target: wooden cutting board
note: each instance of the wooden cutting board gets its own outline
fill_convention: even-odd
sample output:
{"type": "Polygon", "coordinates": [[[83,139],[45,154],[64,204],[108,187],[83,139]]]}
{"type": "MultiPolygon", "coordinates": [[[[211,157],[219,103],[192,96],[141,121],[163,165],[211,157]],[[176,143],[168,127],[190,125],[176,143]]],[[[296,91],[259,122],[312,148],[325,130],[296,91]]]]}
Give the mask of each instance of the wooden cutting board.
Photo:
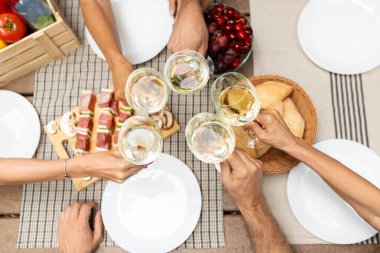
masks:
{"type": "MultiPolygon", "coordinates": [[[[45,125],[44,130],[58,155],[60,159],[65,159],[70,157],[66,148],[65,149],[65,144],[67,141],[67,146],[73,150],[75,149],[76,137],[69,137],[63,133],[60,128],[55,134],[49,134],[45,125]]],[[[96,150],[96,130],[98,127],[98,120],[100,113],[100,108],[96,105],[95,107],[93,125],[93,131],[91,136],[90,149],[90,153],[100,152],[96,150]]],[[[86,181],[80,178],[71,178],[77,191],[80,191],[84,189],[97,181],[99,178],[92,177],[90,180],[86,181]]],[[[166,138],[180,130],[179,124],[174,120],[172,128],[166,130],[162,129],[163,138],[166,138]]],[[[74,107],[71,111],[74,115],[74,119],[76,123],[78,123],[79,117],[79,107],[74,107]]],[[[58,125],[61,119],[61,117],[54,119],[58,125]]],[[[118,121],[118,117],[115,117],[115,126],[118,121]]],[[[114,133],[112,137],[112,143],[114,138],[114,133]]],[[[112,149],[117,149],[117,147],[113,147],[112,149]]]]}

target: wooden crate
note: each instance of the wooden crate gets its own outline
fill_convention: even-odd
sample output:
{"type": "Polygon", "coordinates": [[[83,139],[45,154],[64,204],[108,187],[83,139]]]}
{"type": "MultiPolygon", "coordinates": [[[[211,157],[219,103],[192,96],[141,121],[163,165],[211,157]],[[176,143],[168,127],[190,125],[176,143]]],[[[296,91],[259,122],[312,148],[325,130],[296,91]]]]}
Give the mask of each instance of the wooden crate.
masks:
{"type": "Polygon", "coordinates": [[[78,39],[69,26],[65,21],[63,16],[54,0],[46,0],[52,11],[56,21],[52,24],[27,36],[15,43],[8,46],[0,51],[0,87],[1,87],[14,80],[54,60],[62,59],[66,53],[80,47],[81,45],[78,39]]]}

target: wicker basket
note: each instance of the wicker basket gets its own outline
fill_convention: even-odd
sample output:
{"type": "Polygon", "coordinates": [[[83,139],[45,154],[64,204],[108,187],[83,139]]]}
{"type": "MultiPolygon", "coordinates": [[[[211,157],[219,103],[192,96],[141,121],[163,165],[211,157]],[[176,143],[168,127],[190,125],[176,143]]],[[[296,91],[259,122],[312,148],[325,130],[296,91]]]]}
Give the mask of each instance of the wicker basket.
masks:
{"type": "Polygon", "coordinates": [[[19,41],[0,50],[0,87],[1,87],[14,80],[54,60],[60,59],[64,58],[64,54],[81,46],[80,42],[76,36],[65,21],[56,3],[52,0],[47,0],[47,2],[51,8],[56,21],[50,25],[25,37],[19,41]]]}
{"type": "MultiPolygon", "coordinates": [[[[293,91],[290,96],[294,102],[303,118],[305,121],[305,130],[303,139],[311,144],[314,142],[317,130],[317,115],[314,107],[309,97],[305,91],[298,84],[293,81],[283,77],[279,76],[269,75],[264,76],[256,76],[248,79],[255,85],[257,85],[269,81],[274,81],[289,85],[293,87],[293,91]]],[[[263,164],[264,173],[268,175],[283,173],[288,171],[297,165],[299,161],[283,152],[275,148],[271,148],[267,153],[260,158],[263,164]]]]}

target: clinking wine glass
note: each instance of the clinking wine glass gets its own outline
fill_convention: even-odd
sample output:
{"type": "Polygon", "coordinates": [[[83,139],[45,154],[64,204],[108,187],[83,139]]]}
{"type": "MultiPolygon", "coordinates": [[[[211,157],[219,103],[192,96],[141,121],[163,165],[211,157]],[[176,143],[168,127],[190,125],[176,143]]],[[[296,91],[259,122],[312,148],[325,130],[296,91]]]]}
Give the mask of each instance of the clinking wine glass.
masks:
{"type": "Polygon", "coordinates": [[[153,175],[158,170],[158,163],[157,159],[159,154],[162,152],[163,142],[163,138],[161,134],[161,131],[155,120],[145,115],[137,115],[129,118],[124,122],[120,130],[118,138],[119,138],[119,151],[123,157],[123,158],[132,163],[138,165],[148,165],[146,169],[141,170],[136,176],[140,178],[147,178],[153,175]]]}
{"type": "Polygon", "coordinates": [[[152,68],[140,68],[133,71],[130,75],[128,79],[126,84],[125,91],[126,99],[129,104],[137,113],[146,115],[155,113],[159,111],[164,107],[167,102],[168,98],[168,89],[163,77],[159,72],[152,68]]]}
{"type": "Polygon", "coordinates": [[[205,87],[208,82],[210,78],[211,72],[210,67],[208,62],[202,55],[195,51],[189,50],[184,50],[176,53],[169,57],[164,66],[164,71],[163,75],[168,86],[175,92],[183,94],[190,94],[200,90],[205,87]]]}
{"type": "Polygon", "coordinates": [[[209,113],[199,113],[192,118],[187,124],[185,131],[185,135],[187,143],[192,153],[200,160],[206,163],[210,163],[216,165],[225,160],[231,155],[235,147],[235,135],[232,127],[227,124],[218,118],[217,115],[209,113]]]}
{"type": "MultiPolygon", "coordinates": [[[[221,117],[224,121],[233,126],[243,126],[253,121],[260,111],[260,100],[257,91],[251,82],[242,74],[235,72],[231,72],[222,75],[216,79],[211,88],[211,95],[216,109],[217,115],[221,117]]],[[[246,144],[250,148],[254,148],[256,137],[252,131],[244,131],[245,136],[241,136],[246,144]]]]}

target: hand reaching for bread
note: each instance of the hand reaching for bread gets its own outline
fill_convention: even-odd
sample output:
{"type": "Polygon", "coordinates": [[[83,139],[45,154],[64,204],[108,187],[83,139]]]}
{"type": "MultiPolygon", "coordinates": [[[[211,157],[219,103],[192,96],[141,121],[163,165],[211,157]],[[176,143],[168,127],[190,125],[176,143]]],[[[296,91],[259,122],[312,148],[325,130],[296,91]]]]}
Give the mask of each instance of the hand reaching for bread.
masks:
{"type": "Polygon", "coordinates": [[[287,125],[277,110],[271,109],[261,111],[254,121],[244,127],[247,129],[253,131],[258,139],[259,140],[276,148],[285,151],[295,143],[297,138],[292,132],[287,125]]]}

